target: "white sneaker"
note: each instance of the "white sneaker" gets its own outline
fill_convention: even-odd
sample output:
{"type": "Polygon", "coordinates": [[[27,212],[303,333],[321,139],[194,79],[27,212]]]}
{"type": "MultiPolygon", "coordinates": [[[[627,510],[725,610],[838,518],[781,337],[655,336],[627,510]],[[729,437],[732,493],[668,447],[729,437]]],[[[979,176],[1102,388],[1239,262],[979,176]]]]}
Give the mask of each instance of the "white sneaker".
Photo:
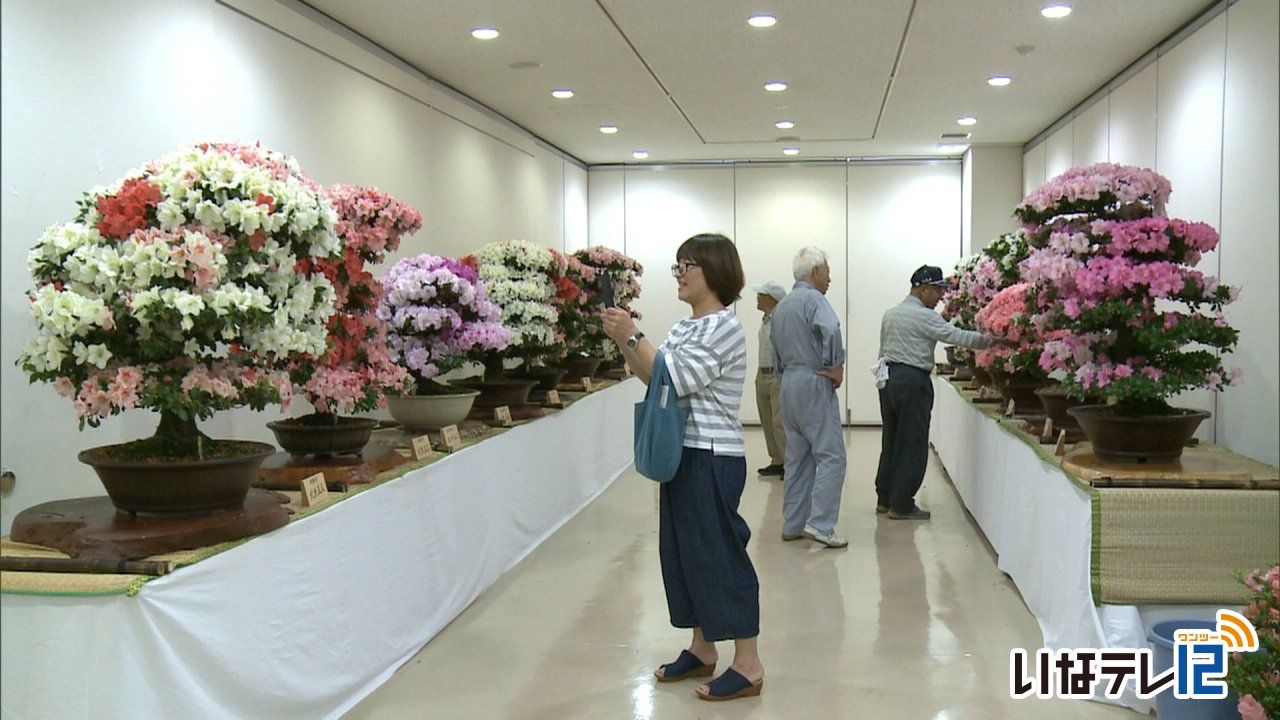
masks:
{"type": "Polygon", "coordinates": [[[806,525],[804,531],[804,537],[821,544],[829,548],[845,548],[848,544],[848,540],[835,534],[834,530],[830,533],[823,533],[816,529],[810,525],[806,525]]]}

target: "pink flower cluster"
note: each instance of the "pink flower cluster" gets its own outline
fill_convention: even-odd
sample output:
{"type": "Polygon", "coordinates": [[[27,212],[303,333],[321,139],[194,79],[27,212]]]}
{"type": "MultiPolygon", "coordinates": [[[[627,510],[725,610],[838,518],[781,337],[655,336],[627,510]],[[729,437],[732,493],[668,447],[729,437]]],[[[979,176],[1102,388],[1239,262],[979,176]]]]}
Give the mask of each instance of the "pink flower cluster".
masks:
{"type": "Polygon", "coordinates": [[[1046,339],[1056,339],[1065,336],[1065,331],[1045,331],[1034,322],[1033,307],[1028,296],[1029,285],[1022,281],[1002,290],[975,316],[978,328],[991,335],[1017,341],[1017,346],[1001,345],[977,351],[975,355],[975,363],[980,367],[1000,369],[1010,373],[1020,372],[1039,375],[1038,361],[1043,351],[1043,344],[1046,339]]]}
{"type": "Polygon", "coordinates": [[[942,316],[964,329],[975,329],[975,315],[993,299],[997,292],[1020,281],[1019,264],[1027,257],[1029,249],[1027,239],[1021,231],[1003,234],[988,243],[979,254],[966,258],[957,264],[953,287],[942,296],[942,316]]]}
{"type": "Polygon", "coordinates": [[[484,287],[473,268],[448,258],[424,254],[399,260],[382,279],[386,291],[377,308],[377,316],[389,325],[388,340],[393,358],[419,381],[427,381],[465,364],[469,358],[485,352],[505,350],[512,340],[512,332],[500,323],[502,309],[489,300],[484,287]]]}
{"type": "Polygon", "coordinates": [[[328,322],[328,350],[321,358],[300,360],[291,367],[291,375],[298,390],[305,394],[318,413],[331,414],[365,411],[385,406],[385,394],[402,392],[409,374],[393,360],[387,348],[387,325],[373,313],[383,288],[366,268],[366,264],[380,262],[387,253],[397,250],[403,237],[421,228],[422,216],[411,205],[375,188],[338,183],[327,189],[326,194],[338,216],[334,229],[342,243],[343,256],[336,260],[306,260],[298,264],[301,271],[319,272],[329,279],[336,291],[335,313],[328,322]]]}
{"type": "Polygon", "coordinates": [[[228,361],[217,361],[208,366],[200,363],[177,361],[164,366],[145,366],[110,363],[105,369],[91,371],[78,387],[65,377],[53,381],[54,388],[61,396],[71,398],[78,418],[104,417],[147,404],[157,395],[179,392],[186,396],[205,395],[209,404],[221,410],[240,404],[241,395],[251,389],[265,390],[279,394],[283,408],[289,405],[291,387],[286,374],[228,361]]]}
{"type": "MultiPolygon", "coordinates": [[[[643,268],[639,262],[617,250],[601,245],[596,245],[575,252],[574,256],[593,275],[598,271],[608,271],[612,283],[615,302],[618,306],[629,310],[634,318],[640,318],[641,314],[629,306],[641,293],[639,278],[643,273],[643,268]]],[[[604,310],[594,278],[583,286],[582,318],[570,318],[566,331],[566,341],[569,353],[581,356],[613,358],[617,355],[616,345],[605,335],[599,313],[604,310]]]]}
{"type": "Polygon", "coordinates": [[[1234,299],[1236,292],[1191,267],[1219,244],[1219,234],[1208,224],[1160,217],[1171,190],[1166,179],[1150,170],[1103,164],[1069,171],[1028,196],[1016,211],[1031,235],[1043,241],[1020,266],[1033,298],[1032,326],[1046,338],[1038,360],[1040,368],[1081,394],[1101,390],[1115,396],[1124,411],[1156,410],[1168,395],[1199,386],[1216,390],[1240,382],[1240,371],[1224,369],[1215,355],[1198,348],[1183,351],[1181,346],[1192,345],[1228,351],[1238,336],[1223,319],[1220,308],[1234,299]],[[1186,311],[1157,311],[1155,303],[1188,305],[1186,311]],[[1198,311],[1207,304],[1213,315],[1198,311]]]}
{"type": "Polygon", "coordinates": [[[402,237],[420,230],[423,219],[420,213],[409,204],[375,188],[370,188],[347,184],[338,184],[330,187],[326,193],[339,217],[335,228],[346,249],[375,255],[369,260],[378,261],[384,252],[392,252],[397,248],[402,237]]]}
{"type": "Polygon", "coordinates": [[[1141,204],[1149,207],[1154,214],[1162,215],[1171,191],[1171,185],[1167,179],[1150,169],[1106,163],[1100,163],[1087,167],[1072,168],[1027,195],[1015,209],[1015,213],[1028,231],[1038,229],[1041,224],[1057,215],[1081,212],[1105,213],[1123,206],[1141,204]]]}
{"type": "Polygon", "coordinates": [[[1280,716],[1280,564],[1267,570],[1255,570],[1239,577],[1252,595],[1241,612],[1257,631],[1259,648],[1255,651],[1233,653],[1228,664],[1226,683],[1239,697],[1237,708],[1242,720],[1267,720],[1280,716]]]}
{"type": "Polygon", "coordinates": [[[1028,287],[1026,283],[1018,283],[998,292],[995,297],[975,316],[979,327],[991,334],[1014,340],[1021,340],[1028,331],[1026,321],[1028,317],[1027,306],[1027,291],[1028,287]]]}

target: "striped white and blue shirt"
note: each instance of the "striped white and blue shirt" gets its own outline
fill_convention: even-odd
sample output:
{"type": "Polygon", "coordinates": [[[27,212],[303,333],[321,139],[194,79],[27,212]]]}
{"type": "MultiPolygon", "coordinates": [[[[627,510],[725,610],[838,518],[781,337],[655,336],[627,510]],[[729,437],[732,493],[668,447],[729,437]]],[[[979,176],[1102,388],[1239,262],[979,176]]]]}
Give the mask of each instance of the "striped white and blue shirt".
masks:
{"type": "Polygon", "coordinates": [[[710,450],[716,455],[745,457],[744,431],[738,417],[747,368],[747,346],[745,332],[739,319],[730,309],[726,308],[700,318],[685,318],[675,324],[660,347],[679,399],[680,406],[688,411],[684,447],[710,450]]]}

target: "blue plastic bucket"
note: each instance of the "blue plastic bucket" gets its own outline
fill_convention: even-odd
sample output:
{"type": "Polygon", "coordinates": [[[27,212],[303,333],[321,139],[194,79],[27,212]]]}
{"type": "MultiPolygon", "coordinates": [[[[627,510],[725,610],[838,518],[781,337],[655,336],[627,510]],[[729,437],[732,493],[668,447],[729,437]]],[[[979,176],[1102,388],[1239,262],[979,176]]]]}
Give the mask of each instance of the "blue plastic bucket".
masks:
{"type": "MultiPolygon", "coordinates": [[[[1231,691],[1225,699],[1185,699],[1176,697],[1172,683],[1156,696],[1157,720],[1239,720],[1240,716],[1237,709],[1238,697],[1231,691]]],[[[1179,630],[1217,630],[1217,621],[1193,620],[1169,620],[1156,623],[1147,633],[1147,638],[1153,645],[1153,674],[1157,677],[1174,665],[1174,634],[1179,630]]]]}

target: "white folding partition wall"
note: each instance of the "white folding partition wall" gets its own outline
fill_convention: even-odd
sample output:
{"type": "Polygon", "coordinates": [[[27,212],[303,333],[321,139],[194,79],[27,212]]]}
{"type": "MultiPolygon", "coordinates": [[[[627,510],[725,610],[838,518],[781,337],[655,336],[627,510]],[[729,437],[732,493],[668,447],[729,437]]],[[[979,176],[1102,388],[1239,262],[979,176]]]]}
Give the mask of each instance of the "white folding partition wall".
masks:
{"type": "Polygon", "coordinates": [[[1201,390],[1174,397],[1173,405],[1209,409],[1215,418],[1201,425],[1198,436],[1268,463],[1280,463],[1280,447],[1274,430],[1280,422],[1280,368],[1275,269],[1280,263],[1280,213],[1276,201],[1280,186],[1280,151],[1275,128],[1280,122],[1279,5],[1273,0],[1243,0],[1221,4],[1221,12],[1151,54],[1147,64],[1119,77],[1095,103],[1082,109],[1024,152],[1024,189],[1028,192],[1073,165],[1105,161],[1153,168],[1170,179],[1173,190],[1168,206],[1169,216],[1210,223],[1223,237],[1218,249],[1204,257],[1197,268],[1243,290],[1239,301],[1227,307],[1226,318],[1240,333],[1240,342],[1225,364],[1244,369],[1244,385],[1216,395],[1201,390]],[[1106,155],[1098,154],[1105,136],[1106,155]]]}
{"type": "MultiPolygon", "coordinates": [[[[741,415],[744,422],[757,422],[760,417],[753,391],[757,365],[758,333],[762,318],[750,286],[769,280],[777,281],[790,291],[794,284],[792,265],[797,252],[808,245],[818,246],[827,252],[832,270],[832,281],[827,296],[847,333],[849,322],[846,301],[851,291],[847,277],[846,225],[847,221],[846,186],[846,166],[842,163],[806,165],[765,165],[740,167],[736,172],[737,232],[736,241],[742,258],[747,284],[738,312],[748,335],[749,357],[748,387],[744,390],[744,403],[741,415]]],[[[847,408],[847,395],[842,388],[840,392],[843,407],[847,408]]]]}
{"type": "MultiPolygon", "coordinates": [[[[640,262],[646,268],[642,281],[643,292],[636,308],[642,313],[641,327],[658,343],[675,322],[689,314],[688,307],[677,298],[677,284],[669,270],[679,245],[690,236],[706,232],[717,232],[734,237],[733,168],[725,167],[669,168],[626,172],[624,178],[624,219],[623,244],[615,246],[640,262]]],[[[597,198],[593,195],[591,204],[593,214],[597,198]]]]}
{"type": "Polygon", "coordinates": [[[878,357],[880,323],[884,310],[906,298],[911,273],[922,264],[938,265],[948,273],[962,256],[961,207],[961,166],[956,163],[902,164],[853,164],[849,166],[848,208],[849,216],[847,283],[850,291],[846,341],[848,353],[846,384],[850,423],[880,423],[878,396],[869,368],[878,357]]]}
{"type": "MultiPolygon", "coordinates": [[[[645,265],[644,291],[636,307],[643,314],[642,327],[658,341],[676,320],[688,315],[688,308],[675,297],[676,286],[668,271],[677,247],[689,236],[702,232],[723,232],[737,242],[749,286],[771,279],[791,287],[791,261],[800,248],[815,244],[828,252],[834,271],[828,296],[842,322],[849,357],[841,395],[846,421],[857,425],[879,423],[878,398],[867,369],[877,358],[880,315],[906,295],[912,270],[925,263],[951,268],[961,255],[961,165],[953,160],[940,162],[748,164],[590,170],[590,243],[619,247],[645,265]]],[[[737,309],[749,339],[749,378],[740,415],[744,423],[759,422],[752,384],[756,368],[760,317],[748,286],[737,309]]]]}

